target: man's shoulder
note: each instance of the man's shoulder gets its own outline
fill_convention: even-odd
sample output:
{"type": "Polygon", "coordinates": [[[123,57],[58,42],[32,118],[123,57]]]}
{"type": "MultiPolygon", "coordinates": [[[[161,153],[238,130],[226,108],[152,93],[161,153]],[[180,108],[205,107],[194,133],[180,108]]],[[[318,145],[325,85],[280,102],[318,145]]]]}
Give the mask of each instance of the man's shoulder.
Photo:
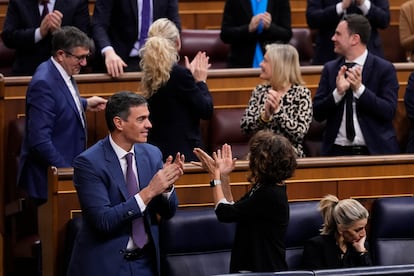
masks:
{"type": "Polygon", "coordinates": [[[395,69],[393,63],[383,58],[370,53],[369,53],[366,60],[365,65],[370,66],[376,69],[372,71],[374,72],[387,71],[394,71],[395,69]]]}
{"type": "Polygon", "coordinates": [[[155,154],[159,152],[160,152],[159,148],[149,143],[136,143],[134,146],[136,151],[139,152],[139,151],[144,152],[155,154]]]}

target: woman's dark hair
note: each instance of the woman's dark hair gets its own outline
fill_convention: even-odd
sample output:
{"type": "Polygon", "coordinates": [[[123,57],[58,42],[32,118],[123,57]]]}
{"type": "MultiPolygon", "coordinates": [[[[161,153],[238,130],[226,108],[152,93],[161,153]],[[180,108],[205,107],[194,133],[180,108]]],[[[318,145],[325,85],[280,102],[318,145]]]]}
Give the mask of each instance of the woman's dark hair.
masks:
{"type": "Polygon", "coordinates": [[[249,142],[249,146],[250,150],[249,155],[249,165],[251,173],[247,179],[253,184],[264,184],[262,185],[281,183],[292,176],[296,168],[297,164],[296,160],[297,156],[291,144],[288,139],[269,130],[261,130],[254,135],[249,142]]]}

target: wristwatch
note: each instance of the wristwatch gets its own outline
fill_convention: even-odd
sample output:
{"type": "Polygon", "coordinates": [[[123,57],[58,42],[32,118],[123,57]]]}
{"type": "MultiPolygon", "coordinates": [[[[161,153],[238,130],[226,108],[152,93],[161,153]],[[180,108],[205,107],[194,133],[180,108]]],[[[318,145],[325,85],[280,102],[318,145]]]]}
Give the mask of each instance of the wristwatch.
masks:
{"type": "Polygon", "coordinates": [[[221,185],[221,180],[214,179],[210,181],[210,187],[215,187],[217,185],[221,185]]]}

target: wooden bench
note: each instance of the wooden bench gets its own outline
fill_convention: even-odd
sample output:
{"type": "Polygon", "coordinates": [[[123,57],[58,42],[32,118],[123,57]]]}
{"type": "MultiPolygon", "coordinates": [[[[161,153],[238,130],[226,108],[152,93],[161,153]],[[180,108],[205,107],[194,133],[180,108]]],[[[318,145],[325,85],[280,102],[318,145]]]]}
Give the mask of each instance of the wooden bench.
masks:
{"type": "MultiPolygon", "coordinates": [[[[386,156],[345,157],[335,158],[306,158],[298,160],[298,167],[293,178],[288,181],[288,197],[290,202],[299,201],[316,200],[321,198],[328,193],[333,194],[341,198],[357,198],[369,209],[374,199],[383,197],[396,196],[412,196],[414,192],[414,155],[390,155],[386,156]]],[[[80,215],[80,208],[75,189],[72,182],[72,168],[49,168],[49,201],[39,209],[40,236],[42,241],[44,275],[63,275],[61,270],[64,260],[64,244],[66,225],[71,218],[80,215]]],[[[175,185],[179,200],[179,208],[207,206],[212,206],[213,201],[209,184],[209,176],[199,168],[190,164],[185,164],[185,173],[175,185]]],[[[245,180],[249,172],[247,161],[238,161],[234,172],[231,177],[232,190],[235,198],[240,198],[249,188],[249,183],[245,180]]]]}

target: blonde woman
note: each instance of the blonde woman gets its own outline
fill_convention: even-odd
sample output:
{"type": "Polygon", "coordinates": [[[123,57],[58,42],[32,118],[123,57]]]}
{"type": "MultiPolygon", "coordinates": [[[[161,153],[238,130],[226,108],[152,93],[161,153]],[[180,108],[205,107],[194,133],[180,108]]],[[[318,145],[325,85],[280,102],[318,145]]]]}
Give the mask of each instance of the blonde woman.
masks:
{"type": "Polygon", "coordinates": [[[368,252],[366,241],[367,236],[365,227],[366,227],[369,214],[365,207],[355,199],[346,199],[340,200],[335,196],[331,195],[327,195],[320,201],[319,208],[323,218],[324,223],[320,235],[308,240],[304,247],[303,260],[303,265],[305,269],[328,269],[352,267],[363,266],[368,266],[372,264],[371,258],[368,252]]]}
{"type": "Polygon", "coordinates": [[[147,40],[141,52],[141,59],[140,64],[142,71],[141,89],[148,101],[150,112],[150,119],[153,126],[150,132],[148,141],[160,148],[165,160],[170,155],[175,156],[177,151],[185,155],[186,162],[197,160],[193,152],[194,148],[204,148],[201,137],[200,124],[200,119],[209,119],[213,111],[212,97],[206,84],[207,72],[210,66],[209,59],[204,52],[199,52],[191,63],[185,58],[185,67],[178,64],[179,57],[178,52],[181,46],[179,31],[174,23],[166,18],[162,18],[155,21],[150,27],[147,40]]]}
{"type": "Polygon", "coordinates": [[[294,47],[288,44],[269,44],[266,48],[266,53],[263,60],[260,65],[261,69],[260,78],[266,81],[266,83],[258,85],[253,91],[247,107],[241,120],[241,128],[244,133],[252,134],[262,129],[270,129],[276,133],[284,136],[291,142],[299,158],[304,156],[302,143],[304,137],[308,130],[312,119],[312,108],[311,93],[309,89],[304,86],[300,70],[299,59],[297,51],[294,47]]]}

